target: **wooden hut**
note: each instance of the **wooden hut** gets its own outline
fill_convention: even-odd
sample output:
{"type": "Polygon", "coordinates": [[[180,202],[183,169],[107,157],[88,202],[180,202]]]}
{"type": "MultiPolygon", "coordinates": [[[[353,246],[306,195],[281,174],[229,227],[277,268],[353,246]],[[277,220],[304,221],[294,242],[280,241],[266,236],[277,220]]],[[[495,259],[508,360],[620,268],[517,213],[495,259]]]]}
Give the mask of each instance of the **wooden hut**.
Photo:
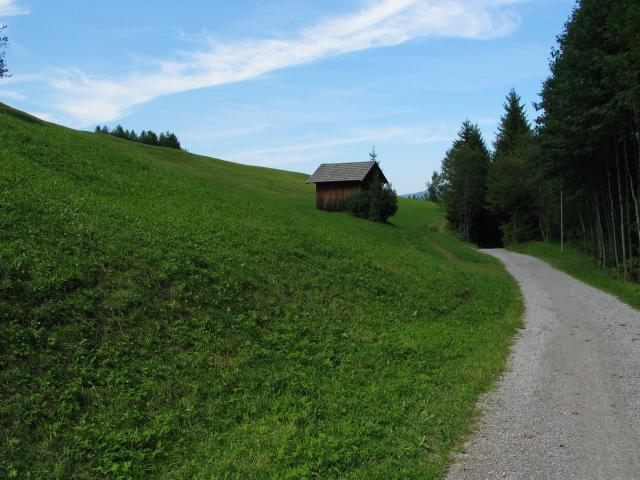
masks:
{"type": "Polygon", "coordinates": [[[351,194],[368,190],[373,181],[378,180],[383,184],[388,183],[378,163],[374,161],[365,162],[322,164],[318,167],[314,174],[309,177],[306,183],[312,183],[316,185],[316,205],[318,209],[333,211],[346,210],[346,200],[351,194]]]}

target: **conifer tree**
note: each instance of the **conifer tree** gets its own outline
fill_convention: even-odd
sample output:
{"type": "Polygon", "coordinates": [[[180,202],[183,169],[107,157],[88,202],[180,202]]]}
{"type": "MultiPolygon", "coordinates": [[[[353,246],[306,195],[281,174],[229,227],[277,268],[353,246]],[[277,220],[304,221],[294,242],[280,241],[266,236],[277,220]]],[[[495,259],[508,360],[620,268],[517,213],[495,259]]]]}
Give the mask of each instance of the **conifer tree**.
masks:
{"type": "Polygon", "coordinates": [[[158,137],[156,133],[150,130],[148,131],[143,131],[140,136],[140,140],[141,142],[149,145],[158,146],[159,142],[158,137]]]}
{"type": "Polygon", "coordinates": [[[485,204],[486,179],[488,172],[490,157],[488,149],[478,126],[466,120],[462,125],[457,138],[443,160],[441,173],[442,179],[442,194],[447,210],[447,217],[450,223],[454,226],[469,239],[476,239],[480,228],[486,215],[485,204]]]}
{"type": "Polygon", "coordinates": [[[604,2],[597,0],[580,0],[558,41],[558,47],[552,52],[550,77],[544,82],[538,107],[541,113],[538,122],[545,172],[562,184],[563,196],[567,201],[565,214],[568,238],[579,238],[587,250],[599,257],[601,264],[618,266],[625,275],[629,274],[628,266],[640,270],[630,258],[640,256],[640,36],[637,29],[640,24],[640,5],[637,1],[619,0],[604,2]]]}
{"type": "MultiPolygon", "coordinates": [[[[515,241],[560,235],[559,214],[562,193],[564,217],[564,238],[580,242],[586,250],[599,258],[602,265],[617,267],[624,276],[640,281],[640,32],[640,3],[636,0],[579,0],[551,54],[549,78],[542,85],[535,133],[531,129],[516,91],[509,92],[494,145],[495,149],[486,186],[486,207],[501,220],[504,236],[515,241]]],[[[469,206],[474,205],[473,215],[477,218],[480,195],[477,179],[482,177],[479,160],[472,161],[471,145],[478,145],[478,135],[465,123],[459,135],[443,161],[441,174],[443,195],[449,221],[468,236],[469,206]]]]}
{"type": "Polygon", "coordinates": [[[121,125],[117,125],[111,133],[114,136],[120,138],[127,138],[126,133],[122,126],[121,125]]]}
{"type": "Polygon", "coordinates": [[[507,95],[504,106],[505,112],[501,118],[494,144],[494,154],[487,181],[487,208],[500,225],[503,241],[509,243],[530,240],[545,234],[540,230],[544,225],[543,211],[540,207],[539,183],[541,179],[536,164],[539,153],[535,147],[533,134],[519,96],[513,89],[507,95]]]}
{"type": "Polygon", "coordinates": [[[168,131],[160,134],[158,140],[158,144],[163,147],[177,149],[181,149],[180,143],[177,137],[174,133],[168,131]]]}
{"type": "Polygon", "coordinates": [[[369,154],[370,158],[370,160],[377,163],[377,158],[378,156],[375,149],[375,145],[373,145],[372,150],[369,154]]]}
{"type": "Polygon", "coordinates": [[[520,97],[513,88],[508,93],[504,106],[505,112],[501,118],[500,122],[494,143],[494,157],[509,153],[523,138],[531,135],[531,127],[525,113],[520,97]]]}
{"type": "Polygon", "coordinates": [[[174,133],[168,133],[167,138],[167,146],[170,148],[181,150],[181,145],[177,137],[174,133]]]}
{"type": "Polygon", "coordinates": [[[442,202],[443,190],[443,179],[439,172],[435,171],[432,175],[431,181],[427,183],[427,190],[426,199],[436,203],[442,202]]]}

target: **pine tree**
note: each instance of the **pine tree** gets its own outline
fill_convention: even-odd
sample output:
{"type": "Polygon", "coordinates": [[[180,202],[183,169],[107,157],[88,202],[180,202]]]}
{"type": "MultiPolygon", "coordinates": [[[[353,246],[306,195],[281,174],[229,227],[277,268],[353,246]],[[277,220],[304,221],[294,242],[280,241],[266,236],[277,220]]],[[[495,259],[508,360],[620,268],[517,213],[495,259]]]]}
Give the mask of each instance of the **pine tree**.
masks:
{"type": "Polygon", "coordinates": [[[377,158],[378,156],[375,149],[375,145],[373,145],[372,150],[369,154],[370,158],[370,160],[377,163],[377,158]]]}
{"type": "Polygon", "coordinates": [[[140,140],[141,142],[149,145],[158,146],[159,142],[158,137],[156,133],[150,130],[148,131],[143,131],[140,136],[140,140]]]}
{"type": "Polygon", "coordinates": [[[117,125],[113,131],[110,133],[114,136],[120,138],[127,138],[126,133],[122,126],[121,125],[117,125]]]}
{"type": "Polygon", "coordinates": [[[505,112],[501,118],[500,122],[494,143],[494,156],[508,153],[521,141],[522,137],[531,135],[531,127],[525,113],[520,97],[513,88],[508,93],[504,106],[505,112]]]}
{"type": "Polygon", "coordinates": [[[538,189],[542,182],[537,164],[539,152],[535,146],[533,134],[519,95],[512,89],[507,95],[504,106],[505,112],[501,118],[494,144],[494,154],[487,182],[487,190],[486,201],[489,212],[495,217],[501,228],[503,240],[507,243],[524,241],[544,237],[544,210],[540,208],[540,197],[538,189]]]}
{"type": "Polygon", "coordinates": [[[445,203],[449,222],[469,239],[477,239],[479,231],[485,219],[485,190],[490,158],[488,149],[478,126],[466,120],[462,125],[457,138],[443,160],[441,172],[442,182],[442,196],[445,203]]]}
{"type": "Polygon", "coordinates": [[[441,202],[443,193],[442,191],[443,187],[443,181],[442,177],[439,172],[435,171],[432,175],[431,181],[426,183],[427,190],[426,199],[431,201],[437,203],[441,202]]]}
{"type": "Polygon", "coordinates": [[[623,0],[604,2],[597,0],[581,0],[558,38],[558,47],[552,52],[550,77],[544,82],[538,107],[541,112],[538,122],[545,172],[562,184],[564,197],[568,199],[566,220],[569,238],[579,237],[586,249],[599,257],[601,264],[619,266],[624,274],[628,274],[629,258],[640,255],[640,124],[640,36],[637,31],[640,20],[640,6],[637,1],[623,0]]]}
{"type": "Polygon", "coordinates": [[[169,133],[167,137],[167,146],[170,148],[181,150],[181,145],[178,138],[177,137],[174,133],[169,133]]]}

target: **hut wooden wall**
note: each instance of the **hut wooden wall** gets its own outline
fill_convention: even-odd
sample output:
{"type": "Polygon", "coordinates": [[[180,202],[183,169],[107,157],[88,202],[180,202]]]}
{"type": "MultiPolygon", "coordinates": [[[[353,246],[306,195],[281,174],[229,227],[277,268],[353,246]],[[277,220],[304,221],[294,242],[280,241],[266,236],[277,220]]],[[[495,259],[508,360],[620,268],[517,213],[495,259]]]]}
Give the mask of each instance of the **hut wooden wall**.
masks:
{"type": "Polygon", "coordinates": [[[354,193],[360,192],[362,187],[360,182],[325,182],[325,183],[316,183],[316,196],[317,208],[320,209],[334,211],[346,210],[346,199],[354,193]]]}

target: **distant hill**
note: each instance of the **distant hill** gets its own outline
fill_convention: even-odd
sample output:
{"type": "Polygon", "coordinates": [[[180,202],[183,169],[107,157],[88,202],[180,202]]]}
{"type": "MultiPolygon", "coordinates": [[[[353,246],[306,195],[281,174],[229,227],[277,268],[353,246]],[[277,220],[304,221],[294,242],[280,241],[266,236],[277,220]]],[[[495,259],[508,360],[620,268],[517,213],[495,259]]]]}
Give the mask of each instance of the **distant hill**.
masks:
{"type": "Polygon", "coordinates": [[[413,193],[400,195],[400,197],[405,198],[413,198],[424,199],[427,193],[427,192],[425,189],[424,191],[413,193]]]}
{"type": "Polygon", "coordinates": [[[429,203],[403,200],[391,226],[315,209],[315,191],[301,174],[242,165],[52,125],[0,104],[0,478],[441,478],[453,451],[473,426],[477,397],[489,388],[502,369],[519,317],[518,288],[498,262],[446,233],[440,209],[429,203]]]}

